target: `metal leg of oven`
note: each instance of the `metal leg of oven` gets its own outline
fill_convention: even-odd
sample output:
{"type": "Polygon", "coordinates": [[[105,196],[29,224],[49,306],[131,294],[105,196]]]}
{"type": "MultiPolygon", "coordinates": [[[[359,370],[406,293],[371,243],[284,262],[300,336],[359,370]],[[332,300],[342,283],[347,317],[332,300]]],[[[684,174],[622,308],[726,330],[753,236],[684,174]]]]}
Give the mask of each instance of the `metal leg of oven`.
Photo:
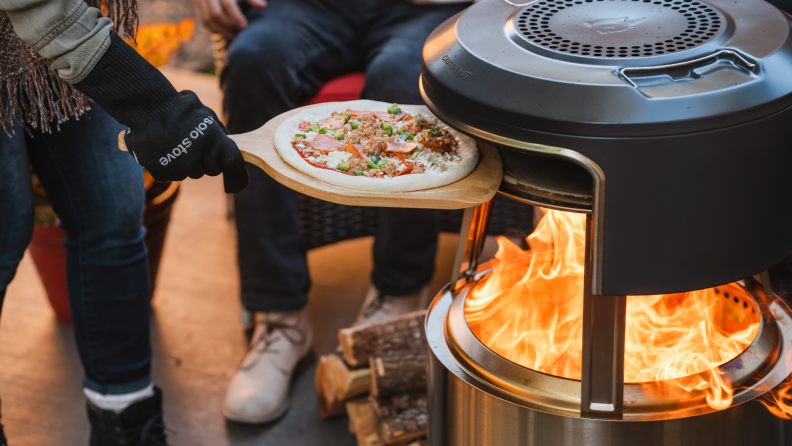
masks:
{"type": "Polygon", "coordinates": [[[482,250],[485,242],[490,219],[495,198],[490,201],[475,207],[465,209],[464,213],[459,242],[452,272],[451,284],[454,295],[460,285],[459,280],[463,279],[465,283],[474,278],[478,267],[482,250]]]}
{"type": "Polygon", "coordinates": [[[591,280],[592,274],[591,259],[592,219],[589,213],[586,222],[586,257],[584,283],[583,346],[581,386],[581,415],[587,418],[610,419],[622,419],[623,413],[624,385],[624,359],[626,312],[626,296],[615,296],[593,295],[591,280]]]}

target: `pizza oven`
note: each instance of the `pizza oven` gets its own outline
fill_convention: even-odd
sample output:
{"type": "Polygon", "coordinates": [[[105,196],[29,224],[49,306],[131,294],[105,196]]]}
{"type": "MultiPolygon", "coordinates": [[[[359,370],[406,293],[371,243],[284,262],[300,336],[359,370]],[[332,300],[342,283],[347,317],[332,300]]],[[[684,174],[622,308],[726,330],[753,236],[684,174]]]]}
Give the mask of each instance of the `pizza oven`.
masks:
{"type": "Polygon", "coordinates": [[[501,239],[498,259],[478,265],[492,203],[466,210],[453,281],[432,303],[426,326],[430,347],[430,442],[433,446],[592,445],[785,445],[792,441],[788,401],[773,394],[792,372],[792,311],[770,291],[767,269],[792,254],[792,183],[787,178],[792,162],[792,48],[789,17],[762,0],[540,0],[520,5],[500,0],[482,0],[440,26],[424,46],[421,87],[425,103],[442,121],[482,143],[498,147],[505,168],[499,194],[546,209],[544,218],[523,247],[501,239]]]}

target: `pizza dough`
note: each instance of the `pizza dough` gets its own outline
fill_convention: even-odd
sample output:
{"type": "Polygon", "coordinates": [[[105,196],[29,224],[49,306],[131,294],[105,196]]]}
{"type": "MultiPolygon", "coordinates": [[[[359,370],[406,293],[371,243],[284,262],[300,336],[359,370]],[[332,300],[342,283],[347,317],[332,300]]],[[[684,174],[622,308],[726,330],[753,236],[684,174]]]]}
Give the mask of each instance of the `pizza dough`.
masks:
{"type": "MultiPolygon", "coordinates": [[[[366,100],[357,101],[325,103],[305,110],[289,118],[280,125],[275,134],[274,139],[276,150],[287,163],[304,174],[333,185],[351,189],[375,192],[408,192],[435,188],[453,183],[465,177],[474,170],[479,160],[479,154],[474,140],[437,121],[437,125],[451,134],[458,142],[457,151],[460,161],[443,172],[434,173],[430,172],[403,175],[390,178],[375,178],[363,176],[352,176],[326,169],[315,167],[307,162],[291,144],[296,133],[301,133],[298,126],[305,121],[315,122],[331,116],[331,112],[342,112],[348,109],[353,110],[384,112],[392,104],[366,100]]],[[[419,114],[430,117],[434,117],[426,106],[400,105],[401,110],[412,115],[419,114]]]]}

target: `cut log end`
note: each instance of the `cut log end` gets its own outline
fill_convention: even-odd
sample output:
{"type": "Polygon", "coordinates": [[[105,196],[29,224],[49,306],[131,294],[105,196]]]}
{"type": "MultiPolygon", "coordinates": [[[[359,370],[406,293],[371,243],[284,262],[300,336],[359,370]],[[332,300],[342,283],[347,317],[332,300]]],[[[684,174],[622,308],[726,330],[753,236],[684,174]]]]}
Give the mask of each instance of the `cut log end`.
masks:
{"type": "Polygon", "coordinates": [[[346,410],[349,417],[349,429],[351,433],[355,434],[357,440],[358,446],[384,446],[379,434],[379,421],[375,411],[371,404],[367,398],[360,398],[362,399],[353,400],[346,403],[346,410]]]}
{"type": "Polygon", "coordinates": [[[366,394],[369,390],[371,383],[370,372],[368,368],[354,370],[350,370],[341,358],[336,353],[320,357],[317,367],[315,381],[320,411],[320,418],[325,419],[337,415],[343,415],[345,402],[357,396],[366,394]]]}
{"type": "Polygon", "coordinates": [[[420,311],[403,315],[393,319],[379,323],[364,326],[347,328],[339,331],[338,336],[343,353],[343,357],[347,364],[353,367],[360,367],[368,365],[369,357],[373,354],[402,350],[424,349],[426,344],[424,330],[424,323],[426,311],[420,311]]]}

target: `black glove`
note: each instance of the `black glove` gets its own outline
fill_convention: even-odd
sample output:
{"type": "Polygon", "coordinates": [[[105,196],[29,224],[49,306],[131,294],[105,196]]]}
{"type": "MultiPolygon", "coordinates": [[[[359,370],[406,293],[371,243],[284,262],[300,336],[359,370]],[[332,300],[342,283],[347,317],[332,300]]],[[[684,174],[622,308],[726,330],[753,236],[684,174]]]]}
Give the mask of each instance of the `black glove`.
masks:
{"type": "Polygon", "coordinates": [[[119,122],[129,127],[124,136],[124,141],[129,151],[142,166],[158,181],[181,181],[187,177],[198,178],[204,175],[215,176],[223,172],[225,193],[238,193],[250,183],[244,160],[235,142],[226,136],[227,131],[212,110],[204,106],[192,91],[177,92],[165,77],[119,37],[111,32],[111,42],[107,50],[87,77],[73,86],[83,92],[119,122]]]}

